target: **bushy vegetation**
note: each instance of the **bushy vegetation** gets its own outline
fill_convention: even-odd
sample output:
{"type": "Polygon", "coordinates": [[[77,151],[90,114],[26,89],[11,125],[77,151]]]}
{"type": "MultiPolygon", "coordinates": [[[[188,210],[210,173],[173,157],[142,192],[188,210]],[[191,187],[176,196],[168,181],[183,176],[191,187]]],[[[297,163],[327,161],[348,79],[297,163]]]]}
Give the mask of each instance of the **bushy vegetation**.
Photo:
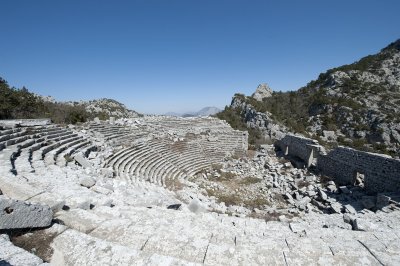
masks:
{"type": "Polygon", "coordinates": [[[90,116],[82,106],[73,106],[68,104],[47,102],[41,99],[41,98],[30,92],[24,87],[20,89],[9,86],[7,82],[4,79],[0,78],[0,119],[24,119],[45,118],[49,118],[56,123],[69,123],[74,124],[80,122],[85,122],[90,116]]]}

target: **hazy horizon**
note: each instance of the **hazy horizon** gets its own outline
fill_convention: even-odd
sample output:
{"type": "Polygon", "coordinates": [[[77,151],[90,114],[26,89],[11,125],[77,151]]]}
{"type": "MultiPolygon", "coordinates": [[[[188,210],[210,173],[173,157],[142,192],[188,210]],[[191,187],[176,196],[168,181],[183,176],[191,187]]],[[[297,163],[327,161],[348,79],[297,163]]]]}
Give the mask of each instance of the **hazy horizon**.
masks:
{"type": "Polygon", "coordinates": [[[229,104],[233,95],[238,92],[250,95],[260,83],[267,83],[275,91],[297,90],[328,69],[353,62],[364,56],[375,53],[400,37],[400,31],[396,24],[400,2],[392,0],[381,2],[370,0],[324,2],[312,0],[306,2],[292,1],[271,2],[267,1],[155,1],[70,1],[66,2],[17,0],[2,3],[2,15],[0,19],[4,38],[0,45],[0,74],[11,86],[20,87],[25,86],[32,92],[45,96],[49,95],[60,101],[70,101],[110,98],[122,102],[129,108],[142,113],[163,114],[169,112],[181,113],[199,110],[204,107],[211,106],[222,109],[229,104]]]}

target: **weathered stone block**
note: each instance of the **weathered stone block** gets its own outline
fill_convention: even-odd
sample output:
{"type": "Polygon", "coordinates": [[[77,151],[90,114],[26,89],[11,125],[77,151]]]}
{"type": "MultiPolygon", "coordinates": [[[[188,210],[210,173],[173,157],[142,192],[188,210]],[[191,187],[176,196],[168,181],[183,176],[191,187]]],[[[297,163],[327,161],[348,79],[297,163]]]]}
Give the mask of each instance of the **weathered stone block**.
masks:
{"type": "Polygon", "coordinates": [[[75,161],[79,163],[83,168],[91,168],[92,166],[90,162],[85,158],[81,155],[83,154],[76,154],[74,157],[75,161]]]}
{"type": "Polygon", "coordinates": [[[83,178],[80,181],[80,185],[86,187],[86,188],[90,188],[94,186],[96,184],[96,180],[94,178],[87,176],[83,178]]]}
{"type": "Polygon", "coordinates": [[[38,204],[30,204],[22,201],[14,200],[8,198],[4,196],[0,196],[0,229],[19,229],[24,228],[45,227],[50,225],[53,217],[53,213],[49,206],[42,205],[38,204]]]}

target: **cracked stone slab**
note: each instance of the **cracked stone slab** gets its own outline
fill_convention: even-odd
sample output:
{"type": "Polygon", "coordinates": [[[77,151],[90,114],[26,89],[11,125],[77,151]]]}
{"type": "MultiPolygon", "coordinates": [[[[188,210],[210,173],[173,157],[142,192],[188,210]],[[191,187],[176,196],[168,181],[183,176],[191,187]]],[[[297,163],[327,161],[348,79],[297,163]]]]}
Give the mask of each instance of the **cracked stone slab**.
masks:
{"type": "Polygon", "coordinates": [[[74,209],[67,211],[60,211],[54,216],[65,225],[76,230],[84,233],[88,233],[92,231],[96,228],[103,222],[107,219],[100,217],[93,213],[82,209],[74,209]]]}
{"type": "Polygon", "coordinates": [[[74,156],[74,160],[79,163],[82,167],[87,168],[92,168],[92,164],[84,157],[83,157],[81,153],[80,155],[79,153],[74,156]]]}
{"type": "Polygon", "coordinates": [[[4,196],[0,196],[0,229],[18,229],[27,228],[46,227],[50,225],[53,217],[53,213],[49,206],[39,204],[35,204],[27,203],[22,201],[10,199],[4,196]]]}

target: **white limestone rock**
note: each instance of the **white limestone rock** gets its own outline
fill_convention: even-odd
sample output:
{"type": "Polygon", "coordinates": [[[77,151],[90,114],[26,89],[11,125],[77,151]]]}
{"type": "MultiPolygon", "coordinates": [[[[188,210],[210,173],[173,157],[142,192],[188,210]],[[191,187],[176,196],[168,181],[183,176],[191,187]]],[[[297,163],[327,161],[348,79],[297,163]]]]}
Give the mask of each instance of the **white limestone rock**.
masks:
{"type": "Polygon", "coordinates": [[[259,85],[258,86],[256,90],[252,95],[252,97],[258,101],[262,101],[263,98],[270,97],[272,96],[273,90],[267,85],[269,84],[264,83],[259,85]]]}
{"type": "Polygon", "coordinates": [[[78,153],[74,156],[74,160],[79,163],[82,167],[87,168],[91,168],[92,166],[92,165],[83,155],[78,153]]]}
{"type": "Polygon", "coordinates": [[[352,214],[356,214],[357,212],[353,206],[349,204],[345,204],[347,205],[344,205],[345,211],[348,213],[352,214]]]}
{"type": "Polygon", "coordinates": [[[89,176],[87,176],[83,177],[80,181],[80,185],[86,187],[86,188],[90,188],[94,186],[96,184],[96,180],[93,178],[89,176]]]}
{"type": "Polygon", "coordinates": [[[195,213],[199,213],[206,212],[206,208],[198,199],[194,199],[189,203],[188,208],[189,210],[195,213]]]}
{"type": "Polygon", "coordinates": [[[353,226],[354,230],[361,231],[373,231],[378,229],[379,227],[379,225],[377,225],[366,219],[360,218],[355,218],[353,222],[353,226]]]}

